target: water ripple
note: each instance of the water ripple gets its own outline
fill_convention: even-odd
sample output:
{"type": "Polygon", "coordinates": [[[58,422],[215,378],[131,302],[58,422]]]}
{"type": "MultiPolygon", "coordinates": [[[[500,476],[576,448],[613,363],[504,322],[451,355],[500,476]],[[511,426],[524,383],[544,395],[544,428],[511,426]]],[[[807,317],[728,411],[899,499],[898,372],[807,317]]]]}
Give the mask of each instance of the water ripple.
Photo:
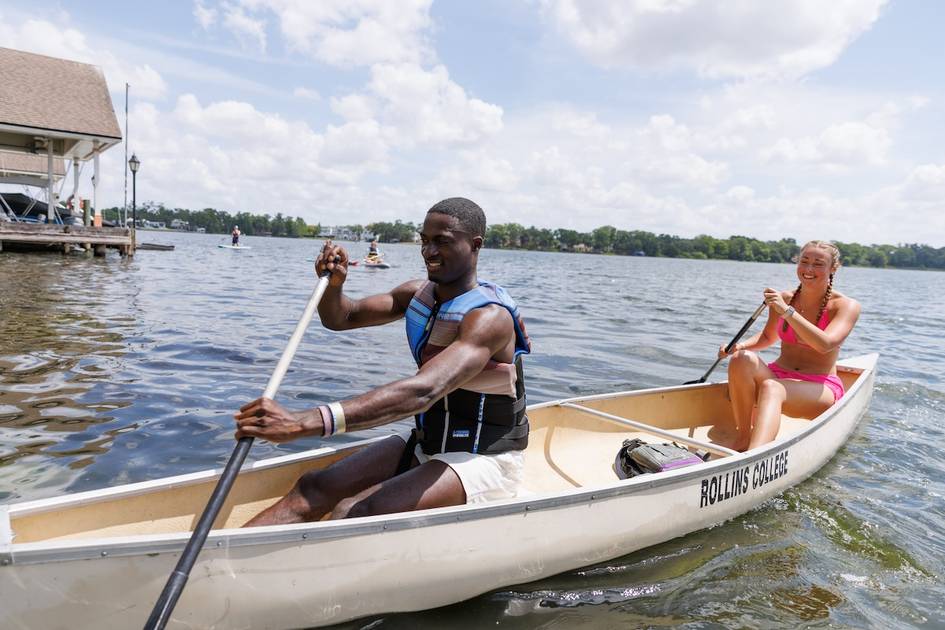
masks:
{"type": "MultiPolygon", "coordinates": [[[[882,355],[871,410],[840,454],[812,479],[734,521],[610,561],[432,611],[379,617],[343,625],[348,628],[611,627],[944,627],[945,530],[943,526],[945,410],[945,273],[843,268],[836,287],[863,303],[862,319],[844,346],[846,355],[877,351],[882,355]]],[[[148,241],[175,243],[175,252],[141,252],[132,260],[0,253],[0,501],[43,497],[221,466],[232,448],[232,411],[261,393],[311,291],[314,241],[250,238],[253,250],[234,252],[215,248],[219,237],[150,232],[148,241]]],[[[481,257],[480,275],[503,283],[518,300],[535,348],[525,361],[530,403],[589,393],[677,384],[700,377],[759,302],[762,286],[794,286],[791,265],[495,251],[486,250],[481,257]]],[[[315,323],[307,333],[278,396],[290,406],[300,407],[354,395],[414,372],[401,324],[336,334],[315,323]]],[[[382,273],[352,268],[345,290],[354,296],[369,295],[422,274],[416,245],[386,246],[393,268],[382,273]]],[[[317,446],[319,439],[288,445],[255,444],[250,458],[262,458],[317,446]]],[[[388,434],[392,427],[380,427],[365,434],[388,434]]]]}

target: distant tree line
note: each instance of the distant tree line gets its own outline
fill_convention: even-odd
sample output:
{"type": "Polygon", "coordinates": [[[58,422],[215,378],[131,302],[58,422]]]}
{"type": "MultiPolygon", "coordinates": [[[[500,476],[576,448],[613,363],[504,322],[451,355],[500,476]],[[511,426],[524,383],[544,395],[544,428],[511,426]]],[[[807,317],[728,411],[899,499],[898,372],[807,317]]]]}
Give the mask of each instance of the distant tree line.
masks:
{"type": "MultiPolygon", "coordinates": [[[[180,208],[167,208],[161,203],[147,202],[136,209],[137,221],[163,222],[168,228],[175,219],[187,222],[187,230],[192,231],[202,228],[208,233],[229,234],[237,224],[243,234],[288,237],[316,237],[320,231],[320,225],[308,225],[302,218],[285,216],[281,212],[273,216],[266,214],[256,214],[245,212],[231,213],[211,208],[205,208],[201,210],[192,210],[180,208]]],[[[120,208],[105,208],[105,217],[117,216],[120,208]]]]}
{"type": "MultiPolygon", "coordinates": [[[[626,231],[607,225],[586,233],[568,229],[527,228],[515,222],[488,226],[484,244],[489,248],[592,253],[699,259],[721,259],[762,262],[791,262],[798,252],[799,245],[792,237],[769,242],[737,234],[723,240],[705,234],[687,238],[638,230],[626,231]]],[[[233,214],[211,208],[195,211],[179,208],[167,208],[161,203],[147,202],[137,210],[138,220],[160,221],[169,226],[174,219],[187,221],[189,230],[203,229],[209,233],[228,234],[236,224],[244,234],[292,237],[317,237],[321,231],[321,225],[308,225],[302,218],[242,212],[233,214]]],[[[870,245],[835,242],[840,251],[843,264],[857,266],[932,269],[945,269],[945,247],[937,248],[922,244],[870,245]]],[[[421,226],[396,219],[394,223],[384,222],[347,226],[353,234],[361,234],[365,229],[375,235],[380,242],[412,242],[421,226]]],[[[119,208],[106,208],[106,216],[117,216],[119,208]]]]}
{"type": "Polygon", "coordinates": [[[384,222],[377,222],[366,225],[366,229],[373,233],[380,242],[413,242],[415,234],[419,231],[420,227],[408,222],[403,222],[397,219],[394,223],[384,222]]]}
{"type": "MultiPolygon", "coordinates": [[[[628,231],[605,225],[589,232],[561,229],[526,228],[517,223],[494,224],[487,229],[485,240],[487,248],[585,252],[608,254],[700,259],[724,259],[763,262],[790,262],[798,252],[799,245],[792,237],[775,241],[764,241],[749,237],[736,235],[721,239],[706,235],[687,238],[638,230],[628,231]]],[[[945,269],[945,247],[939,248],[919,244],[869,245],[835,242],[840,251],[843,265],[859,266],[934,269],[945,269]]]]}

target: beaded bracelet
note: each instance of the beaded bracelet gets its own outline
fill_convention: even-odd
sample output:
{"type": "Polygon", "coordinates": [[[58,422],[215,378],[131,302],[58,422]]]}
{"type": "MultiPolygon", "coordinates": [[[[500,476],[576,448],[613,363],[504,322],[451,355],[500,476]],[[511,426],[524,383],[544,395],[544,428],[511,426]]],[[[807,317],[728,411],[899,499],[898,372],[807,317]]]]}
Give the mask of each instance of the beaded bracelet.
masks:
{"type": "Polygon", "coordinates": [[[323,437],[330,437],[334,432],[334,424],[331,411],[328,406],[322,405],[317,408],[321,415],[323,423],[323,437]]]}

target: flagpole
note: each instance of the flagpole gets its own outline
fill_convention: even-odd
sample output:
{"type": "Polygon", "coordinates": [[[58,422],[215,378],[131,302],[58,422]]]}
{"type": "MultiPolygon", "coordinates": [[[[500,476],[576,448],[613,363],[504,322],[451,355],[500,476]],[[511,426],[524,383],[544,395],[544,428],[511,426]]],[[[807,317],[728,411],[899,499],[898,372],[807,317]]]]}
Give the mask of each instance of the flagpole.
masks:
{"type": "Polygon", "coordinates": [[[126,81],[125,100],[125,136],[124,143],[125,147],[124,166],[124,202],[123,209],[124,221],[123,225],[127,227],[127,197],[128,161],[128,146],[129,142],[128,135],[128,111],[129,89],[129,85],[126,81]]]}

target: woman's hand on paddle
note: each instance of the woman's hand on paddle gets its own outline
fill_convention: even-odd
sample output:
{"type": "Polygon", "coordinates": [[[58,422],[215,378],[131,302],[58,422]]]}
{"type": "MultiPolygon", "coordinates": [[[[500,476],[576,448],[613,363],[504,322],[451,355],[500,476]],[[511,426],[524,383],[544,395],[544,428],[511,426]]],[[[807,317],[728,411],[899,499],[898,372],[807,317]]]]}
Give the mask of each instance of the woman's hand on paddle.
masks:
{"type": "Polygon", "coordinates": [[[769,287],[764,289],[764,299],[766,304],[771,308],[773,308],[778,315],[782,315],[788,307],[787,303],[784,300],[780,291],[769,287]]]}
{"type": "Polygon", "coordinates": [[[234,415],[237,425],[236,439],[247,437],[259,438],[278,443],[291,441],[298,438],[308,436],[320,436],[325,433],[320,412],[291,412],[269,398],[259,398],[241,407],[239,412],[234,415]]]}
{"type": "Polygon", "coordinates": [[[727,356],[731,356],[741,349],[740,344],[737,343],[732,346],[731,352],[726,352],[727,344],[720,345],[717,356],[719,358],[723,358],[727,356]]]}
{"type": "Polygon", "coordinates": [[[315,268],[316,276],[320,277],[326,272],[330,272],[330,276],[329,285],[333,287],[339,287],[345,282],[348,268],[349,260],[348,254],[344,248],[334,244],[331,240],[327,240],[322,251],[316,260],[315,268]]]}

